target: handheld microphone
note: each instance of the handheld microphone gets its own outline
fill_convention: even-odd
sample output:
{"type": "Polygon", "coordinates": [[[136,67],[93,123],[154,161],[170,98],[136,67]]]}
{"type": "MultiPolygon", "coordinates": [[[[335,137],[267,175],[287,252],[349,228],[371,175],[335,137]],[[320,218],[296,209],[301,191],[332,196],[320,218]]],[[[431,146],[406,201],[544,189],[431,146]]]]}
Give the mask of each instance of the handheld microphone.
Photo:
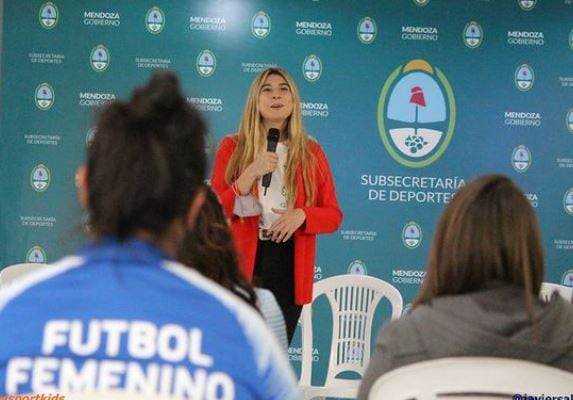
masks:
{"type": "MultiPolygon", "coordinates": [[[[280,133],[279,129],[275,128],[269,128],[267,136],[267,152],[276,152],[277,145],[279,140],[280,133]]],[[[263,176],[262,181],[262,185],[264,188],[264,194],[266,197],[267,188],[270,186],[272,174],[271,171],[263,176]]]]}

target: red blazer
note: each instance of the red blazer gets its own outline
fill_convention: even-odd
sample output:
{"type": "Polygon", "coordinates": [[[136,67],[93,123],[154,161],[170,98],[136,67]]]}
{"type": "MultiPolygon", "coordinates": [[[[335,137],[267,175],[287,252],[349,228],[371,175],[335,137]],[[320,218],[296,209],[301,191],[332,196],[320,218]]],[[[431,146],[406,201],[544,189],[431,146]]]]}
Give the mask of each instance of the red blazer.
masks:
{"type": "MultiPolygon", "coordinates": [[[[314,279],[314,272],[316,233],[330,233],[336,231],[341,224],[342,214],[337,201],[334,184],[326,156],[318,143],[309,139],[309,145],[317,160],[316,167],[316,182],[317,186],[315,204],[310,207],[305,206],[305,196],[302,172],[302,168],[298,166],[296,174],[297,194],[294,207],[303,209],[307,217],[302,226],[294,233],[294,267],[295,303],[300,305],[312,302],[312,290],[314,279]]],[[[237,135],[231,135],[223,138],[217,150],[211,181],[212,188],[219,196],[226,214],[231,220],[231,228],[239,256],[242,271],[249,280],[253,277],[258,238],[259,217],[239,217],[233,214],[235,195],[232,188],[225,180],[225,171],[230,158],[236,147],[237,141],[237,135]]]]}

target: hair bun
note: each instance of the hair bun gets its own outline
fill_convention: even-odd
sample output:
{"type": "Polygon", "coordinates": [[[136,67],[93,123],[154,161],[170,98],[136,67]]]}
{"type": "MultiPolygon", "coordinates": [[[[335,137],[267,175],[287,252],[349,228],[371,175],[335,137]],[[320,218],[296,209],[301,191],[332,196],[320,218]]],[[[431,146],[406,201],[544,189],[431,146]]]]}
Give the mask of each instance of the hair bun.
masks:
{"type": "Polygon", "coordinates": [[[93,230],[99,235],[113,235],[124,238],[140,230],[146,231],[158,238],[162,237],[174,220],[186,214],[196,188],[202,184],[206,170],[205,138],[206,128],[198,112],[189,106],[178,85],[178,79],[170,72],[154,73],[148,83],[134,90],[128,101],[115,101],[105,105],[99,114],[97,122],[98,131],[88,151],[89,206],[93,230]]]}
{"type": "Polygon", "coordinates": [[[129,102],[132,114],[136,119],[140,119],[143,122],[157,122],[162,123],[165,121],[157,121],[157,116],[162,115],[168,118],[172,111],[178,108],[185,99],[179,89],[179,83],[177,78],[174,74],[165,72],[155,72],[149,83],[145,86],[135,90],[129,102]]]}

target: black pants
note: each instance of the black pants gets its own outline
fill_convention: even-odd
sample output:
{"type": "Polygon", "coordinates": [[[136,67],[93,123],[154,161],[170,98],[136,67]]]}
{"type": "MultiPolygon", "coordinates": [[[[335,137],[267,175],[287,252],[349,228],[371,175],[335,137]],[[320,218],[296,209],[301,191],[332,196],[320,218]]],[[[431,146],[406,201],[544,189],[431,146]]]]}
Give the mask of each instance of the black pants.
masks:
{"type": "Polygon", "coordinates": [[[255,262],[254,277],[254,284],[267,289],[271,291],[275,297],[283,313],[286,323],[288,342],[290,343],[296,329],[298,320],[302,310],[302,306],[296,305],[294,301],[294,239],[283,243],[276,243],[269,240],[259,240],[255,262]]]}

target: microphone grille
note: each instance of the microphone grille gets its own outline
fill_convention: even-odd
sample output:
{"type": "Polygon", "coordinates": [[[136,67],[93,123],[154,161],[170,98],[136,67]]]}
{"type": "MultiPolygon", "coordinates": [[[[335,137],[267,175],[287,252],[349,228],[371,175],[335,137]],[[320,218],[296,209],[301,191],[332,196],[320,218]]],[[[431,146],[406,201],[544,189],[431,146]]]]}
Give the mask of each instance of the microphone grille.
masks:
{"type": "Polygon", "coordinates": [[[267,140],[269,141],[273,141],[278,142],[280,134],[280,133],[279,129],[275,128],[270,128],[268,131],[267,140]]]}

